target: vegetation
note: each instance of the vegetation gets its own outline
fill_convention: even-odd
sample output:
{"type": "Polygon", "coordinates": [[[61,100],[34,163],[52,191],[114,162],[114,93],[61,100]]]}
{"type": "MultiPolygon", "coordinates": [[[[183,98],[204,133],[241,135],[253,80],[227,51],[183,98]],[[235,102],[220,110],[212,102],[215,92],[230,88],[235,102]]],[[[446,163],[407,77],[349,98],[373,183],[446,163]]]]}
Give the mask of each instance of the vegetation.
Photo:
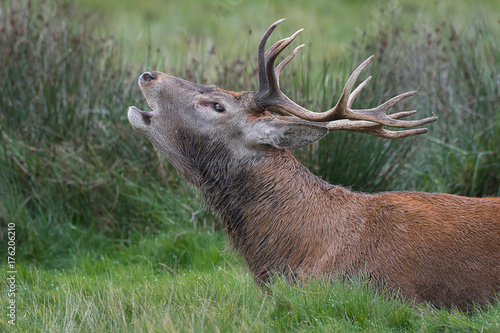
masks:
{"type": "MultiPolygon", "coordinates": [[[[1,277],[8,277],[7,225],[15,224],[15,252],[17,321],[12,327],[6,315],[0,315],[0,331],[39,332],[78,331],[356,331],[499,331],[500,321],[500,302],[467,314],[418,306],[380,293],[359,279],[350,281],[325,281],[296,285],[277,279],[266,294],[254,284],[239,257],[225,249],[225,235],[217,228],[215,216],[204,211],[199,195],[180,180],[170,165],[152,149],[150,144],[132,131],[125,116],[128,105],[145,105],[136,86],[137,74],[152,66],[181,77],[236,90],[254,89],[256,83],[254,46],[261,32],[277,17],[266,16],[244,42],[253,45],[238,47],[224,44],[239,34],[225,31],[225,37],[212,43],[207,36],[172,40],[175,50],[158,49],[150,44],[143,53],[128,54],[127,42],[103,34],[99,18],[80,15],[80,9],[68,3],[13,1],[0,1],[0,75],[3,79],[0,89],[0,197],[1,277]]],[[[356,102],[358,106],[373,105],[400,92],[415,89],[419,91],[403,108],[418,108],[420,115],[436,114],[440,119],[425,136],[393,142],[351,133],[332,133],[319,143],[295,153],[315,172],[329,181],[368,191],[391,190],[427,190],[475,196],[500,195],[500,48],[496,26],[489,26],[488,19],[456,23],[419,19],[412,25],[403,22],[404,10],[382,10],[366,34],[360,33],[349,46],[349,55],[338,49],[306,53],[282,73],[282,88],[295,100],[312,109],[327,109],[332,105],[351,70],[371,53],[378,56],[366,71],[375,78],[356,102]]],[[[8,283],[2,278],[0,304],[4,310],[8,306],[8,283]]],[[[304,37],[320,45],[320,35],[304,37]]],[[[214,29],[216,20],[210,18],[208,26],[214,29]]],[[[233,20],[225,11],[219,18],[233,20]]],[[[283,25],[283,35],[293,31],[283,25]]]]}

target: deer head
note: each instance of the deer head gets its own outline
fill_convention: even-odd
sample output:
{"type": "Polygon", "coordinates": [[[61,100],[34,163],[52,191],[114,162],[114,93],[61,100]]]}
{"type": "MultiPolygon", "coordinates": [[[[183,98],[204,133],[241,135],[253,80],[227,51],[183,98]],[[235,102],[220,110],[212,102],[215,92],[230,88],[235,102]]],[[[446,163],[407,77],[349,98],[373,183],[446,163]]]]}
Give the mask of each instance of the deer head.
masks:
{"type": "Polygon", "coordinates": [[[222,90],[215,86],[205,86],[190,82],[156,71],[146,72],[139,77],[139,85],[148,103],[153,111],[142,111],[133,106],[129,108],[128,119],[135,130],[145,135],[167,158],[185,179],[200,186],[199,163],[209,155],[211,159],[224,158],[228,161],[256,158],[276,149],[291,149],[305,146],[322,138],[330,130],[346,130],[370,134],[386,138],[398,138],[426,133],[427,129],[423,128],[398,131],[385,130],[384,126],[407,128],[416,127],[438,120],[434,117],[417,120],[404,121],[398,119],[412,115],[417,111],[408,111],[387,115],[387,110],[398,102],[415,94],[414,91],[401,94],[374,108],[356,110],[351,108],[356,97],[372,77],[369,77],[353,90],[355,82],[362,71],[374,57],[372,56],[362,63],[352,74],[348,80],[336,105],[328,111],[319,113],[310,111],[295,103],[282,93],[279,86],[279,77],[282,70],[295,55],[303,45],[299,46],[276,67],[275,59],[296,37],[302,29],[290,36],[277,42],[265,51],[266,42],[273,31],[283,20],[279,20],[270,26],[261,39],[258,48],[259,89],[255,92],[235,92],[222,90]]]}

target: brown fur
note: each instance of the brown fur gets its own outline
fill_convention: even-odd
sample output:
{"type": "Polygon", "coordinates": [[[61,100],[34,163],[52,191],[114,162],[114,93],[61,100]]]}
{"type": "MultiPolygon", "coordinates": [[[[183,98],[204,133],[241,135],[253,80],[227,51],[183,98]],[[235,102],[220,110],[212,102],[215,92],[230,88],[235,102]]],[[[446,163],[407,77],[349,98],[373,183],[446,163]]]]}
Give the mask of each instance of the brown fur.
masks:
{"type": "Polygon", "coordinates": [[[244,92],[239,92],[223,90],[224,89],[217,88],[218,91],[232,96],[236,99],[238,99],[242,96],[244,92]]]}
{"type": "Polygon", "coordinates": [[[287,152],[280,151],[253,167],[260,170],[250,175],[245,184],[236,183],[226,188],[226,192],[234,188],[229,200],[214,204],[236,249],[245,257],[249,268],[261,282],[266,283],[270,272],[278,272],[304,279],[313,276],[342,276],[354,271],[365,273],[407,297],[449,307],[453,304],[464,309],[473,302],[482,303],[493,300],[495,293],[500,292],[500,198],[468,198],[451,195],[413,192],[399,192],[372,194],[357,193],[341,187],[328,184],[313,175],[287,152]],[[240,210],[242,228],[231,227],[235,222],[234,216],[228,213],[235,209],[240,210]]]}

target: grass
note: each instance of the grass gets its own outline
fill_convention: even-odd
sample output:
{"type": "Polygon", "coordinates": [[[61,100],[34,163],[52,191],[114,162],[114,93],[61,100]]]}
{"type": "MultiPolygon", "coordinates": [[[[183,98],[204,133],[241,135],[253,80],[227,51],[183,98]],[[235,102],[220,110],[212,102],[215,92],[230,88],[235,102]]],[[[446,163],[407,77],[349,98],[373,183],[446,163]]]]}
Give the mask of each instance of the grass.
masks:
{"type": "MultiPolygon", "coordinates": [[[[124,2],[112,22],[130,22],[122,28],[124,39],[110,36],[99,19],[81,14],[80,8],[99,8],[105,16],[111,2],[82,1],[79,7],[62,2],[1,1],[0,18],[0,75],[4,79],[0,89],[0,239],[6,240],[8,223],[15,223],[15,252],[17,319],[15,327],[8,324],[6,315],[0,315],[0,331],[36,332],[183,331],[423,331],[428,332],[499,331],[500,303],[467,314],[416,306],[375,290],[362,279],[345,281],[313,281],[307,284],[291,284],[278,278],[266,293],[254,284],[239,257],[226,248],[225,237],[216,224],[216,218],[204,210],[197,192],[184,185],[170,165],[152,149],[149,143],[133,132],[126,118],[127,105],[145,105],[136,86],[137,73],[152,67],[201,83],[214,83],[227,89],[246,90],[255,88],[255,46],[261,32],[286,8],[288,21],[305,22],[310,32],[301,38],[312,44],[282,75],[282,88],[295,100],[312,109],[326,109],[333,104],[343,83],[353,68],[371,53],[378,56],[366,71],[375,78],[356,101],[358,106],[374,105],[403,91],[417,89],[420,93],[401,108],[418,108],[422,116],[439,115],[440,121],[429,126],[431,132],[418,138],[390,141],[349,133],[332,133],[318,144],[294,153],[316,173],[332,182],[370,191],[403,189],[435,191],[477,196],[500,195],[500,94],[498,85],[500,56],[496,25],[490,25],[488,19],[464,18],[456,14],[472,7],[466,2],[455,3],[445,22],[439,16],[449,8],[444,2],[437,6],[424,1],[413,26],[405,22],[413,5],[408,1],[384,3],[384,12],[370,5],[360,7],[353,2],[314,2],[306,15],[301,5],[286,7],[283,1],[272,4],[220,1],[223,11],[200,25],[202,12],[213,13],[215,4],[203,4],[204,11],[188,14],[189,1],[157,7],[155,2],[124,2]],[[333,4],[342,14],[333,30],[324,28],[333,4]],[[131,20],[130,6],[148,18],[149,34],[141,16],[131,20]],[[235,26],[234,32],[219,25],[226,20],[235,26]],[[234,37],[249,29],[256,30],[243,39],[234,37]],[[359,30],[354,41],[350,42],[351,30],[359,30]],[[132,51],[129,45],[136,40],[138,46],[132,51]],[[126,32],[140,25],[135,34],[126,32]]],[[[0,244],[0,276],[7,277],[9,271],[6,241],[0,244]]],[[[7,309],[9,285],[2,278],[0,306],[7,309]]],[[[278,33],[283,35],[293,32],[288,23],[278,33]]],[[[498,8],[496,2],[485,2],[486,9],[498,8]]]]}
{"type": "MultiPolygon", "coordinates": [[[[320,281],[298,286],[279,280],[270,286],[270,292],[264,292],[256,286],[243,267],[228,255],[226,260],[206,271],[195,269],[174,273],[160,265],[144,260],[136,260],[137,253],[129,250],[130,262],[105,256],[97,260],[81,259],[82,266],[66,270],[46,270],[23,265],[18,266],[19,317],[16,332],[119,332],[123,331],[142,332],[242,332],[295,331],[299,332],[364,331],[386,332],[393,331],[414,331],[437,332],[471,331],[495,332],[499,330],[500,304],[472,314],[415,307],[398,300],[386,297],[362,281],[320,281]]],[[[2,329],[8,328],[5,322],[0,322],[2,329]]],[[[5,306],[5,298],[0,302],[5,306]]]]}

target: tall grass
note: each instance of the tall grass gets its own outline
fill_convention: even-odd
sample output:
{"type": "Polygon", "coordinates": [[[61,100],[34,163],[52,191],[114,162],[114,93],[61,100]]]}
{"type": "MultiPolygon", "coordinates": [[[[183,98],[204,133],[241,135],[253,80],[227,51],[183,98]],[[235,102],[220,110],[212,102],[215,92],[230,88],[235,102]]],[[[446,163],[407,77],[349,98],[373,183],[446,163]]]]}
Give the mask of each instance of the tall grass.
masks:
{"type": "Polygon", "coordinates": [[[372,107],[399,93],[411,90],[418,90],[419,94],[400,104],[400,110],[418,109],[417,117],[425,117],[433,114],[439,116],[439,121],[428,125],[429,134],[395,142],[347,133],[342,133],[328,136],[320,142],[318,147],[307,148],[304,160],[321,175],[332,182],[348,185],[370,191],[386,189],[420,190],[474,196],[499,196],[500,190],[500,42],[493,30],[483,21],[475,22],[459,32],[451,25],[444,21],[434,26],[423,18],[408,29],[402,29],[396,16],[382,22],[377,31],[382,32],[376,36],[366,34],[358,37],[353,43],[352,56],[354,60],[341,62],[332,72],[339,73],[344,79],[335,81],[326,76],[315,82],[311,79],[305,86],[309,87],[308,96],[318,96],[314,109],[325,110],[335,104],[325,96],[332,96],[330,91],[340,92],[347,76],[347,72],[371,54],[375,54],[376,58],[366,71],[375,78],[359,96],[354,107],[372,107]]]}
{"type": "Polygon", "coordinates": [[[395,187],[406,189],[410,188],[472,196],[496,196],[500,195],[500,56],[500,42],[493,30],[485,21],[478,20],[470,24],[459,32],[445,21],[432,25],[423,18],[410,30],[400,30],[397,25],[389,26],[379,39],[362,38],[357,44],[370,52],[376,52],[385,71],[376,84],[400,85],[398,89],[417,89],[420,93],[416,96],[414,104],[422,112],[433,113],[440,118],[438,122],[429,126],[431,132],[425,135],[426,141],[420,141],[423,147],[415,152],[414,156],[406,160],[407,165],[402,175],[396,182],[395,187]]]}
{"type": "MultiPolygon", "coordinates": [[[[135,84],[138,73],[154,67],[200,83],[214,83],[226,89],[249,90],[256,88],[254,48],[235,55],[221,46],[194,39],[178,45],[176,51],[187,56],[174,63],[163,62],[161,53],[151,47],[143,66],[126,64],[120,42],[94,31],[97,22],[87,17],[80,20],[70,2],[1,1],[0,24],[0,133],[0,239],[5,240],[7,223],[15,223],[19,317],[15,329],[21,332],[94,331],[339,331],[441,331],[472,330],[499,331],[500,303],[470,314],[417,307],[382,294],[361,280],[316,282],[299,286],[278,280],[267,293],[256,287],[237,256],[224,249],[225,238],[214,226],[214,217],[201,210],[197,194],[179,180],[174,170],[128,124],[125,111],[129,105],[145,105],[135,84]]],[[[356,107],[370,107],[401,92],[416,89],[421,93],[400,108],[420,110],[420,116],[439,115],[439,122],[430,125],[428,135],[393,142],[351,133],[332,133],[320,143],[296,153],[312,170],[330,181],[366,190],[416,189],[482,196],[495,195],[500,190],[499,149],[499,44],[488,26],[476,24],[458,34],[450,25],[417,24],[410,30],[400,29],[396,17],[380,29],[386,33],[360,37],[353,43],[351,59],[330,59],[319,65],[306,52],[283,72],[281,86],[291,98],[309,108],[320,111],[332,106],[350,72],[370,54],[378,56],[366,71],[375,78],[356,101],[356,107]]],[[[0,246],[0,276],[6,276],[6,247],[0,246]]],[[[0,284],[0,306],[6,308],[6,282],[0,284]]],[[[10,329],[3,314],[0,318],[0,332],[10,329]]]]}
{"type": "Polygon", "coordinates": [[[199,208],[195,202],[193,207],[180,191],[173,193],[170,186],[178,183],[172,169],[158,157],[149,144],[134,134],[126,118],[127,105],[138,102],[140,97],[135,85],[135,75],[121,63],[119,44],[111,38],[98,38],[92,28],[92,21],[71,22],[63,17],[76,17],[73,6],[23,1],[2,2],[0,53],[1,62],[0,75],[4,78],[0,92],[0,129],[2,133],[0,151],[0,190],[1,194],[0,216],[2,227],[8,222],[15,222],[18,234],[17,241],[21,255],[54,264],[54,257],[65,257],[69,249],[79,246],[97,249],[111,246],[120,239],[126,241],[134,229],[142,230],[164,224],[175,224],[179,214],[188,216],[199,208]]]}

